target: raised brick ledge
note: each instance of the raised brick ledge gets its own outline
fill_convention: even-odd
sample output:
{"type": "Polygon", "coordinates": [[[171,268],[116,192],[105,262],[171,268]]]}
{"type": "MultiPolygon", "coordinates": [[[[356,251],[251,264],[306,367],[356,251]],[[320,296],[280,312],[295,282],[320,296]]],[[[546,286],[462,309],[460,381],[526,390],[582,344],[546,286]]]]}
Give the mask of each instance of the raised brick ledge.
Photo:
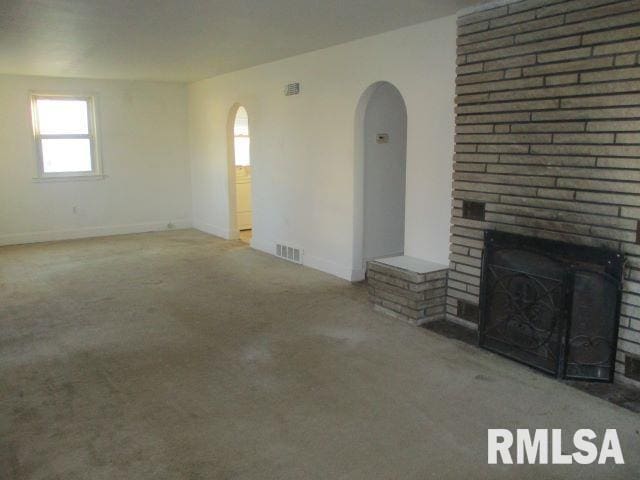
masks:
{"type": "Polygon", "coordinates": [[[416,325],[444,318],[446,307],[446,286],[448,266],[407,256],[396,256],[367,262],[367,280],[369,292],[369,297],[376,310],[416,325]]]}

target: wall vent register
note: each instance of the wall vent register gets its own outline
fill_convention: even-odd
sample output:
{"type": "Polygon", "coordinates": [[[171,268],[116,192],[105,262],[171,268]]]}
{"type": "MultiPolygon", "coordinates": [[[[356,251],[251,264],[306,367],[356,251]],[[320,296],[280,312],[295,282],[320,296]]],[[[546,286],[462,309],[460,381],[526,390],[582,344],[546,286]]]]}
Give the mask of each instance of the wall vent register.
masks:
{"type": "Polygon", "coordinates": [[[485,203],[463,200],[462,210],[462,214],[463,218],[468,219],[481,221],[485,220],[485,203]]]}
{"type": "Polygon", "coordinates": [[[477,324],[479,315],[479,307],[476,305],[462,300],[458,300],[457,307],[457,316],[460,318],[477,324]]]}
{"type": "Polygon", "coordinates": [[[625,376],[633,380],[640,381],[640,357],[638,357],[627,354],[625,357],[625,376]]]}
{"type": "Polygon", "coordinates": [[[299,95],[300,91],[300,84],[297,82],[293,83],[291,83],[285,86],[284,92],[285,96],[299,95]]]}
{"type": "Polygon", "coordinates": [[[302,264],[302,249],[288,245],[282,244],[276,244],[276,256],[283,259],[293,262],[293,263],[302,264]]]}

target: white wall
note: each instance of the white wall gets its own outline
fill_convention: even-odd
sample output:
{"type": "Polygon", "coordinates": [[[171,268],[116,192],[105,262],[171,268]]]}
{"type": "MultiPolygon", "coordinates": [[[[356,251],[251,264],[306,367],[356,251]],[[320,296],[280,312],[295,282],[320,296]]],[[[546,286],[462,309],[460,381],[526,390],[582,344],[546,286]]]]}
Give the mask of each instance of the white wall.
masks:
{"type": "Polygon", "coordinates": [[[0,244],[7,244],[164,229],[170,221],[177,227],[190,226],[190,183],[187,132],[187,88],[182,84],[143,82],[84,80],[0,75],[0,244]],[[46,93],[93,93],[97,95],[97,126],[105,178],[100,180],[35,182],[36,156],[32,133],[29,96],[31,91],[46,93]]]}
{"type": "Polygon", "coordinates": [[[194,226],[221,236],[230,236],[227,136],[228,114],[234,103],[239,102],[247,108],[251,124],[253,201],[253,246],[274,253],[274,242],[285,242],[304,248],[305,264],[349,279],[361,278],[356,251],[356,219],[363,205],[356,188],[355,138],[356,110],[363,92],[374,82],[385,80],[396,86],[406,101],[408,120],[405,254],[447,264],[453,143],[456,21],[452,16],[194,83],[189,86],[189,114],[194,226]],[[301,82],[300,96],[283,97],[283,86],[292,81],[301,82]]]}
{"type": "Polygon", "coordinates": [[[402,254],[404,246],[405,210],[406,133],[406,109],[401,95],[393,85],[383,82],[376,87],[367,103],[364,119],[364,155],[363,256],[365,260],[402,254]],[[377,134],[388,134],[388,143],[378,143],[377,134]]]}

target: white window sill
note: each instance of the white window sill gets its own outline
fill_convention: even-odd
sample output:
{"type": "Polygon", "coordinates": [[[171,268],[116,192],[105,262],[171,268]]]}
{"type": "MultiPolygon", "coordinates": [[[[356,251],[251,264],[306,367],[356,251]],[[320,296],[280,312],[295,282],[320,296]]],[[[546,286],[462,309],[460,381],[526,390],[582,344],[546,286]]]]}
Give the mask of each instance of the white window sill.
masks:
{"type": "Polygon", "coordinates": [[[97,181],[107,179],[107,175],[101,174],[91,175],[76,175],[54,176],[35,177],[32,179],[34,183],[59,182],[86,181],[97,181]]]}

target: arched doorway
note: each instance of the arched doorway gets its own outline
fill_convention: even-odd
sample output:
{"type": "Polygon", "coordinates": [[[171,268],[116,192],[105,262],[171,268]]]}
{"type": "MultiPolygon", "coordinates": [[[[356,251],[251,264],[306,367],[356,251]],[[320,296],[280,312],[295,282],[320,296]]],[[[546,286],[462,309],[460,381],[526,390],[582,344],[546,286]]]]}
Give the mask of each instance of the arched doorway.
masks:
{"type": "Polygon", "coordinates": [[[230,226],[233,236],[237,236],[246,243],[250,242],[252,231],[252,177],[249,120],[247,111],[242,105],[236,105],[231,109],[230,122],[230,176],[230,183],[229,187],[230,197],[230,226]]]}
{"type": "Polygon", "coordinates": [[[354,259],[354,276],[358,277],[358,271],[363,272],[367,260],[404,254],[406,175],[406,146],[407,116],[405,103],[398,89],[389,82],[377,82],[369,87],[362,95],[356,113],[356,139],[355,192],[354,259]]]}

